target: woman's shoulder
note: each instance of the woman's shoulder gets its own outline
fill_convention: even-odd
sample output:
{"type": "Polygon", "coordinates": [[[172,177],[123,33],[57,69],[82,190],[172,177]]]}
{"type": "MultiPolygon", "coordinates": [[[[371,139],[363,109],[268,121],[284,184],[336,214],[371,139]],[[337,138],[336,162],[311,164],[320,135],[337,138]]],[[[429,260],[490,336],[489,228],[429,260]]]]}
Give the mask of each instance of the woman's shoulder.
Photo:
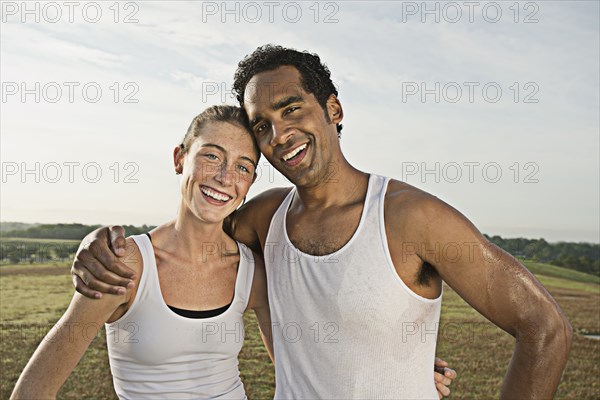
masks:
{"type": "Polygon", "coordinates": [[[136,240],[143,240],[143,235],[137,235],[133,236],[126,237],[126,254],[119,260],[122,262],[128,267],[136,272],[136,277],[139,281],[139,278],[143,269],[143,260],[142,251],[139,246],[136,240]]]}

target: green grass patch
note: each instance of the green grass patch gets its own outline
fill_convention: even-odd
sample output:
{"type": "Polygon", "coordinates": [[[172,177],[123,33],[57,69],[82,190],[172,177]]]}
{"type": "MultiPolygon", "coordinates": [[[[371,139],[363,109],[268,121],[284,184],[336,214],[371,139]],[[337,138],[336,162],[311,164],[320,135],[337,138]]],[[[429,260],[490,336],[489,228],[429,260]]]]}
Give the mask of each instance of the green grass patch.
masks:
{"type": "Polygon", "coordinates": [[[592,284],[573,281],[566,279],[542,275],[536,275],[539,281],[546,287],[551,286],[559,288],[569,289],[591,293],[600,293],[600,285],[596,284],[592,284]]]}
{"type": "Polygon", "coordinates": [[[588,274],[578,271],[572,269],[564,268],[548,264],[534,262],[525,260],[523,263],[534,275],[542,275],[550,277],[566,279],[570,281],[588,283],[600,284],[600,277],[588,274]]]}

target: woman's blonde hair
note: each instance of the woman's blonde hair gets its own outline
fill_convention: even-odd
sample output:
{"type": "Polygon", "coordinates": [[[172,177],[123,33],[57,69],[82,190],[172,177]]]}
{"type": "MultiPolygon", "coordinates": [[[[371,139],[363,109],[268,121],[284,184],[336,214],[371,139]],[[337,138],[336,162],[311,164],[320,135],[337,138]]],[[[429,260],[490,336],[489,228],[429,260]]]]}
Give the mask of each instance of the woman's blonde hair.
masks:
{"type": "Polygon", "coordinates": [[[238,126],[244,129],[252,139],[257,158],[260,158],[260,151],[252,133],[249,129],[249,124],[247,114],[242,108],[228,105],[216,105],[207,108],[193,119],[180,145],[181,149],[185,154],[189,149],[193,141],[202,134],[202,128],[209,122],[227,122],[238,126]]]}

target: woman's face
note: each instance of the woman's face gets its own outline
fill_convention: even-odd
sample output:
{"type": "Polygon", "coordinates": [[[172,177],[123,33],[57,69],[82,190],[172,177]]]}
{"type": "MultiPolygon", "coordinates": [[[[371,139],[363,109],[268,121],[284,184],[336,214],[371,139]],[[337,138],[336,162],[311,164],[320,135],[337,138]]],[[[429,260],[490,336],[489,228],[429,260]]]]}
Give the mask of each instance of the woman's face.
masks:
{"type": "Polygon", "coordinates": [[[219,223],[236,209],[242,202],[255,178],[255,169],[258,159],[250,134],[244,129],[236,125],[226,122],[208,122],[203,127],[200,136],[194,139],[186,154],[178,156],[176,151],[175,158],[176,164],[182,173],[181,194],[188,208],[195,216],[204,221],[212,223],[219,223]]]}

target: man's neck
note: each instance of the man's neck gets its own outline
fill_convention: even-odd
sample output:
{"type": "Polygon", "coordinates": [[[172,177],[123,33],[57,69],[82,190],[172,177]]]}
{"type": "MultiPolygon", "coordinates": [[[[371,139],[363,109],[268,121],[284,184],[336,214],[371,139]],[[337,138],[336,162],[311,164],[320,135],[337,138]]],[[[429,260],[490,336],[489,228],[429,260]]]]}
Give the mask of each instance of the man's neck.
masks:
{"type": "Polygon", "coordinates": [[[351,203],[363,198],[366,194],[369,178],[369,174],[361,171],[355,168],[344,160],[344,161],[334,175],[328,177],[316,185],[308,187],[297,186],[298,197],[301,202],[303,207],[308,209],[323,208],[351,203]]]}

